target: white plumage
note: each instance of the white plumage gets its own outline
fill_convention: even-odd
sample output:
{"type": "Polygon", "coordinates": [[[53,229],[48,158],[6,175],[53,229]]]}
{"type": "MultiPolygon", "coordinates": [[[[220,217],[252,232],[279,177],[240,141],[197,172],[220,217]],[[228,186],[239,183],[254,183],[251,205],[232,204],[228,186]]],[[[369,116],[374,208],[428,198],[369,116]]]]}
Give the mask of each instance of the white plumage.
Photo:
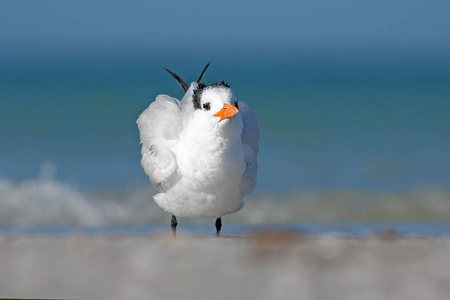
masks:
{"type": "Polygon", "coordinates": [[[235,212],[243,206],[242,198],[253,190],[256,185],[259,128],[255,112],[250,106],[238,100],[233,90],[223,83],[219,84],[205,85],[200,82],[204,71],[197,82],[192,82],[189,88],[179,77],[169,71],[177,80],[186,92],[181,101],[166,95],[158,95],[155,100],[140,116],[137,121],[142,145],[142,156],[141,165],[159,193],[153,197],[160,207],[178,217],[212,217],[219,218],[227,214],[235,212]]]}

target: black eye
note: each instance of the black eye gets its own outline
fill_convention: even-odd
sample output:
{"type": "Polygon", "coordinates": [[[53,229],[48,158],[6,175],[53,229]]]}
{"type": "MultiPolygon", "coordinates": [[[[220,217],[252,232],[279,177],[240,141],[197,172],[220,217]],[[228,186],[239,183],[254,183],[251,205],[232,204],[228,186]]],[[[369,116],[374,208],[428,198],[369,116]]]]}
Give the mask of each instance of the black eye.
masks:
{"type": "Polygon", "coordinates": [[[236,101],[235,100],[234,105],[235,107],[239,109],[238,102],[236,101]]]}
{"type": "Polygon", "coordinates": [[[205,103],[203,105],[203,109],[206,110],[210,110],[210,102],[205,103]]]}

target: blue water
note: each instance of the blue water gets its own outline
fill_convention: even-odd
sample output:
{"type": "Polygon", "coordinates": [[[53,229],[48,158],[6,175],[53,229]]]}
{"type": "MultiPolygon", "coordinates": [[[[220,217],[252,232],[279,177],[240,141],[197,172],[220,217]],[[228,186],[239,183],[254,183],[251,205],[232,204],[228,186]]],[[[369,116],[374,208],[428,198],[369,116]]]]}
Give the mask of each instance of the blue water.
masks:
{"type": "MultiPolygon", "coordinates": [[[[225,80],[234,88],[241,100],[250,103],[258,113],[262,132],[259,162],[259,183],[256,193],[286,194],[304,190],[313,191],[336,190],[388,191],[403,190],[420,186],[435,186],[450,187],[450,67],[446,57],[442,62],[428,58],[395,61],[381,57],[375,60],[357,58],[310,60],[292,55],[286,58],[266,57],[231,57],[214,60],[205,77],[206,82],[225,80]]],[[[126,188],[147,184],[148,180],[140,167],[139,139],[135,121],[139,115],[159,93],[165,93],[181,98],[183,93],[162,67],[169,67],[188,81],[195,78],[207,61],[198,57],[188,62],[178,58],[171,62],[167,57],[160,63],[154,56],[133,58],[101,57],[75,57],[69,58],[49,58],[9,62],[0,72],[0,177],[17,182],[39,177],[44,163],[53,165],[55,179],[87,189],[126,188]]]]}
{"type": "MultiPolygon", "coordinates": [[[[283,56],[270,53],[237,55],[233,54],[215,57],[203,80],[208,83],[225,80],[236,92],[240,100],[248,103],[257,111],[261,129],[258,181],[253,200],[238,215],[238,222],[251,223],[255,221],[295,224],[317,220],[339,222],[368,220],[382,224],[394,221],[419,222],[450,221],[450,76],[450,56],[443,54],[439,56],[365,55],[313,55],[292,51],[283,56]]],[[[121,226],[144,226],[143,232],[154,231],[154,224],[165,224],[167,218],[150,199],[154,192],[140,165],[140,149],[138,132],[135,122],[141,112],[161,93],[180,98],[184,95],[176,83],[162,68],[167,66],[187,81],[195,79],[209,60],[204,55],[180,56],[157,53],[140,54],[135,56],[112,52],[104,55],[100,52],[89,56],[75,53],[26,57],[0,54],[0,153],[0,228],[7,230],[40,230],[49,226],[53,230],[77,230],[80,226],[101,231],[129,230],[121,226]]],[[[312,233],[321,231],[357,235],[363,231],[379,230],[378,226],[348,227],[307,227],[312,233]]],[[[448,226],[406,226],[395,229],[402,232],[448,233],[448,226]]]]}

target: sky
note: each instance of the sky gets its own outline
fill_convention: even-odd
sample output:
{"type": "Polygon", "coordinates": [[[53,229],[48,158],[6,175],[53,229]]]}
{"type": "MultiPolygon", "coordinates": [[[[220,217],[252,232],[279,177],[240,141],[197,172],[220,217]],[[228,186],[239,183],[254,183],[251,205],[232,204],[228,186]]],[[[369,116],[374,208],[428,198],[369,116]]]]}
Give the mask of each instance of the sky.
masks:
{"type": "Polygon", "coordinates": [[[282,47],[305,47],[314,45],[326,48],[332,47],[365,48],[369,49],[376,46],[430,49],[438,51],[446,50],[450,45],[450,2],[445,0],[398,0],[360,1],[356,0],[286,1],[119,1],[4,1],[0,1],[0,46],[4,49],[14,50],[28,48],[41,48],[49,50],[55,47],[66,48],[99,48],[155,47],[160,50],[170,47],[195,49],[214,48],[237,49],[247,47],[261,50],[282,47]]]}

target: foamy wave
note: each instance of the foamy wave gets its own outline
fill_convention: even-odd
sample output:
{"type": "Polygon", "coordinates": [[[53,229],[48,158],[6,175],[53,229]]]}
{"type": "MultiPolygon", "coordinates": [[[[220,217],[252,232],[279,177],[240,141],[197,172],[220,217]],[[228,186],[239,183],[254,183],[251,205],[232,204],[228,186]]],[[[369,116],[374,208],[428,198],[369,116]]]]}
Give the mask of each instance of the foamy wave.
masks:
{"type": "MultiPolygon", "coordinates": [[[[7,180],[0,180],[0,228],[50,227],[85,227],[164,224],[169,222],[170,215],[162,211],[153,201],[152,196],[156,193],[149,185],[144,188],[137,188],[126,190],[106,190],[99,192],[87,192],[76,187],[44,176],[40,179],[14,183],[7,180]]],[[[450,221],[450,192],[439,188],[424,188],[398,194],[374,194],[350,192],[304,193],[288,196],[251,196],[246,199],[244,208],[237,213],[224,217],[227,223],[245,223],[249,224],[321,222],[413,222],[450,221]]],[[[193,222],[188,219],[181,222],[193,222]]]]}
{"type": "Polygon", "coordinates": [[[347,191],[300,193],[284,197],[268,196],[259,197],[255,196],[248,198],[243,214],[232,215],[229,219],[255,223],[332,222],[450,222],[450,191],[439,187],[423,187],[397,193],[376,193],[347,191]]]}
{"type": "Polygon", "coordinates": [[[66,226],[86,226],[90,227],[127,224],[147,224],[153,222],[158,222],[162,214],[157,212],[157,207],[153,204],[152,197],[153,191],[149,189],[137,189],[129,193],[117,192],[92,193],[84,192],[77,188],[68,184],[51,180],[38,179],[40,180],[31,180],[19,183],[13,183],[6,180],[0,180],[0,227],[43,227],[66,226]]]}

